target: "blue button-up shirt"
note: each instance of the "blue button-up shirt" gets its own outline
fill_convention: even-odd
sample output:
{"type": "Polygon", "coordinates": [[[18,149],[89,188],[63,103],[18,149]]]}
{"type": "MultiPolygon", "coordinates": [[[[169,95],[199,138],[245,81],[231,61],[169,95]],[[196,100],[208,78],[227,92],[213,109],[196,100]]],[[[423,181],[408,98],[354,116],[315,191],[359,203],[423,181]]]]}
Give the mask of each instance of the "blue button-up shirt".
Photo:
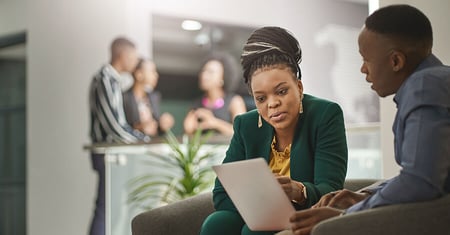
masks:
{"type": "Polygon", "coordinates": [[[394,101],[397,105],[397,112],[393,126],[393,130],[395,137],[395,160],[402,168],[399,175],[372,189],[374,194],[365,200],[349,208],[346,213],[353,212],[385,205],[431,200],[450,193],[450,180],[449,176],[450,170],[450,67],[442,64],[434,55],[430,55],[427,59],[423,61],[413,74],[404,82],[395,95],[394,101]]]}

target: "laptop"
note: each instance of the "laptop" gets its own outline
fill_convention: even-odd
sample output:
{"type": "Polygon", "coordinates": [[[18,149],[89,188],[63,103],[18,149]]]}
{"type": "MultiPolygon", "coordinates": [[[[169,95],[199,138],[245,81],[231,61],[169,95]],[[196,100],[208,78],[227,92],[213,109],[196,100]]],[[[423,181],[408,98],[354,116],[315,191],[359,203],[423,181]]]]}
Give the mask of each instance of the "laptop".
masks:
{"type": "Polygon", "coordinates": [[[289,199],[271,171],[264,158],[255,158],[252,159],[226,163],[220,165],[212,166],[223,186],[247,225],[253,231],[277,231],[291,228],[289,218],[294,214],[295,210],[289,199]]]}

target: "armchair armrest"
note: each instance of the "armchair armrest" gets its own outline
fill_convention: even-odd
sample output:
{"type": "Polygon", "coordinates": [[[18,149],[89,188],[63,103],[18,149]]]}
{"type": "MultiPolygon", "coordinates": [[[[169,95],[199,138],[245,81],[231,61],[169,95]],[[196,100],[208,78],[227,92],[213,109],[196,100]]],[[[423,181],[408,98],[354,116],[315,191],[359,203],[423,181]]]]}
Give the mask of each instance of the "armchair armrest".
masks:
{"type": "Polygon", "coordinates": [[[385,180],[371,179],[347,179],[344,183],[344,188],[352,191],[356,191],[361,190],[365,188],[374,186],[379,184],[385,180]]]}
{"type": "Polygon", "coordinates": [[[205,193],[161,207],[150,210],[140,214],[133,218],[132,223],[132,235],[149,235],[154,234],[175,235],[179,234],[190,235],[199,234],[202,223],[207,216],[214,211],[212,200],[212,193],[205,193]]]}
{"type": "Polygon", "coordinates": [[[432,201],[394,205],[381,207],[354,213],[339,217],[323,221],[317,225],[312,231],[312,235],[329,235],[327,234],[342,235],[378,234],[389,235],[405,234],[412,235],[435,234],[448,234],[450,231],[450,194],[443,197],[432,201]]]}

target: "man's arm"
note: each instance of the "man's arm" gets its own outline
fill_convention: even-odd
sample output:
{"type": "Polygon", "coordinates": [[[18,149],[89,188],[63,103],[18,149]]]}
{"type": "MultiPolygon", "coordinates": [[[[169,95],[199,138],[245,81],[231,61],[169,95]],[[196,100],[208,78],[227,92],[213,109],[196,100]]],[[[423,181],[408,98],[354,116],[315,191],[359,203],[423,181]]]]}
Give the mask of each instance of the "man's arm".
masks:
{"type": "Polygon", "coordinates": [[[109,79],[102,77],[97,82],[93,92],[96,102],[96,110],[98,119],[100,123],[109,136],[116,142],[132,143],[141,140],[145,140],[145,135],[135,130],[127,124],[123,108],[121,91],[119,86],[113,87],[114,86],[109,79]],[[119,92],[119,94],[115,93],[119,92]]]}
{"type": "Polygon", "coordinates": [[[430,200],[438,197],[444,194],[443,187],[448,176],[448,172],[450,167],[450,136],[450,117],[445,107],[431,106],[420,106],[410,112],[404,122],[404,131],[396,134],[397,148],[396,154],[402,168],[400,174],[384,184],[382,188],[378,190],[369,198],[349,208],[347,213],[385,205],[430,200]]]}

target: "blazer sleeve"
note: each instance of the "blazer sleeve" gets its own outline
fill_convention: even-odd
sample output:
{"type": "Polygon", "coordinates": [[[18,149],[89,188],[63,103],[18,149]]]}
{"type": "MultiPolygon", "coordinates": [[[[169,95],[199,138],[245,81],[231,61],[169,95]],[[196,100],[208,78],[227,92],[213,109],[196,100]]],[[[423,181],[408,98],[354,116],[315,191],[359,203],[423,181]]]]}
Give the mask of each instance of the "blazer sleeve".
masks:
{"type": "Polygon", "coordinates": [[[345,131],[345,127],[342,109],[335,103],[329,103],[323,112],[317,124],[317,133],[315,142],[313,159],[314,165],[313,182],[305,182],[304,184],[307,188],[308,199],[306,207],[309,207],[315,204],[320,198],[324,194],[337,190],[342,189],[344,183],[347,170],[347,166],[348,154],[345,131]]]}
{"type": "MultiPolygon", "coordinates": [[[[240,129],[241,121],[241,117],[237,116],[233,124],[234,133],[233,135],[223,163],[237,161],[245,159],[245,150],[244,143],[240,134],[241,128],[240,129]]],[[[215,186],[213,190],[213,200],[214,206],[216,210],[232,210],[237,211],[237,210],[217,177],[215,181],[215,186]]]]}
{"type": "Polygon", "coordinates": [[[148,94],[148,95],[150,103],[152,110],[152,115],[154,119],[159,121],[161,114],[160,109],[161,97],[161,93],[157,91],[154,91],[148,94]]]}
{"type": "Polygon", "coordinates": [[[126,118],[128,124],[132,127],[136,124],[140,122],[140,119],[136,100],[131,90],[129,90],[123,93],[123,103],[124,111],[126,118]]]}

